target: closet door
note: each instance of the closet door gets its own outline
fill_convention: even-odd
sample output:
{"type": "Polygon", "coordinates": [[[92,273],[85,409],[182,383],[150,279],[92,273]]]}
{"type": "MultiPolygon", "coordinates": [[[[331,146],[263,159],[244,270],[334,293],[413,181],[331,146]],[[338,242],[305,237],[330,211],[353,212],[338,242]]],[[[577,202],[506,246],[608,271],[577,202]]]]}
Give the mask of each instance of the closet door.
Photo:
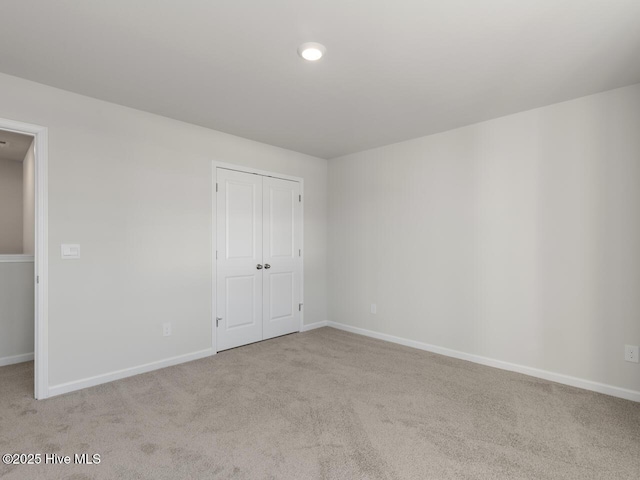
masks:
{"type": "Polygon", "coordinates": [[[216,230],[217,240],[216,283],[217,351],[223,350],[258,341],[263,339],[263,244],[263,204],[262,176],[218,168],[217,173],[217,192],[216,230]]]}
{"type": "Polygon", "coordinates": [[[301,247],[302,229],[302,205],[300,199],[300,186],[298,182],[269,177],[263,177],[263,259],[264,263],[263,278],[263,338],[267,339],[286,334],[300,331],[300,312],[302,277],[301,247]]]}

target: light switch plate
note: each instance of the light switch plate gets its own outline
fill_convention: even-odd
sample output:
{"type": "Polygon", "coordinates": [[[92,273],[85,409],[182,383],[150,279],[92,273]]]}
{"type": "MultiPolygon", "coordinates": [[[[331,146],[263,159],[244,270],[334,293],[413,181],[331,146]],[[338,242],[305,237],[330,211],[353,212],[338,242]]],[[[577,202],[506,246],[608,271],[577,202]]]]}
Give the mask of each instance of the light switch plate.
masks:
{"type": "Polygon", "coordinates": [[[80,259],[80,244],[61,244],[61,259],[80,259]]]}

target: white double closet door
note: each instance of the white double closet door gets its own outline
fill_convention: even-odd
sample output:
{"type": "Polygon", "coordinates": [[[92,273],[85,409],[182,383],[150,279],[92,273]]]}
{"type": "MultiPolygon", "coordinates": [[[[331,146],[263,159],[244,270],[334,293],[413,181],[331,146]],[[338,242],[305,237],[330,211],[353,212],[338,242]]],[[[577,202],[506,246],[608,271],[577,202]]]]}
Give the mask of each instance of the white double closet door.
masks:
{"type": "Polygon", "coordinates": [[[217,349],[219,351],[299,331],[300,327],[302,295],[302,259],[301,255],[302,223],[302,207],[299,182],[220,168],[217,168],[216,177],[217,186],[216,201],[216,300],[215,304],[217,349]]]}

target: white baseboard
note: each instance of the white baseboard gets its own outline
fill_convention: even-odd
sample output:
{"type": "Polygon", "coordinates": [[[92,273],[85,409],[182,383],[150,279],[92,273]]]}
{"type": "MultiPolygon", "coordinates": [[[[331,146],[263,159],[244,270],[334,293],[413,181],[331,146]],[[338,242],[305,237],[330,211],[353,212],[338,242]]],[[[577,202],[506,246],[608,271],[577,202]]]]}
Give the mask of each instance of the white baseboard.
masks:
{"type": "Polygon", "coordinates": [[[327,321],[323,321],[319,322],[316,322],[311,324],[305,325],[303,325],[301,332],[304,332],[312,330],[319,328],[325,327],[329,324],[328,323],[327,321]]]}
{"type": "Polygon", "coordinates": [[[515,372],[575,387],[637,402],[640,402],[640,391],[631,390],[557,373],[489,358],[415,341],[331,321],[327,321],[327,326],[353,333],[362,335],[434,353],[492,367],[515,372]]]}
{"type": "Polygon", "coordinates": [[[87,378],[57,385],[49,387],[48,397],[51,397],[94,386],[125,378],[167,367],[176,365],[207,357],[217,353],[212,349],[207,349],[192,353],[173,357],[166,359],[120,370],[87,378]]]}
{"type": "Polygon", "coordinates": [[[34,352],[30,353],[4,357],[0,358],[0,367],[5,366],[21,363],[34,360],[34,352]]]}

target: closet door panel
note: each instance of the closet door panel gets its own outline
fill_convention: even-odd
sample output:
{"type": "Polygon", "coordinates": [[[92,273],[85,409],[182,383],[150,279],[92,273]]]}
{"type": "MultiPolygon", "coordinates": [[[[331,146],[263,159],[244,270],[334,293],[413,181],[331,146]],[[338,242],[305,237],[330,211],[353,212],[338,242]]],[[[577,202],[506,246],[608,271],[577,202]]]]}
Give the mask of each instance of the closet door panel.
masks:
{"type": "Polygon", "coordinates": [[[301,315],[300,311],[302,278],[301,244],[302,228],[302,205],[300,199],[300,186],[297,182],[268,177],[263,178],[263,260],[265,266],[263,276],[263,338],[265,339],[299,331],[301,315]]]}
{"type": "Polygon", "coordinates": [[[263,339],[263,308],[262,239],[263,197],[261,176],[218,168],[217,172],[216,239],[217,250],[216,271],[216,311],[217,325],[216,346],[219,351],[258,341],[263,339]]]}

